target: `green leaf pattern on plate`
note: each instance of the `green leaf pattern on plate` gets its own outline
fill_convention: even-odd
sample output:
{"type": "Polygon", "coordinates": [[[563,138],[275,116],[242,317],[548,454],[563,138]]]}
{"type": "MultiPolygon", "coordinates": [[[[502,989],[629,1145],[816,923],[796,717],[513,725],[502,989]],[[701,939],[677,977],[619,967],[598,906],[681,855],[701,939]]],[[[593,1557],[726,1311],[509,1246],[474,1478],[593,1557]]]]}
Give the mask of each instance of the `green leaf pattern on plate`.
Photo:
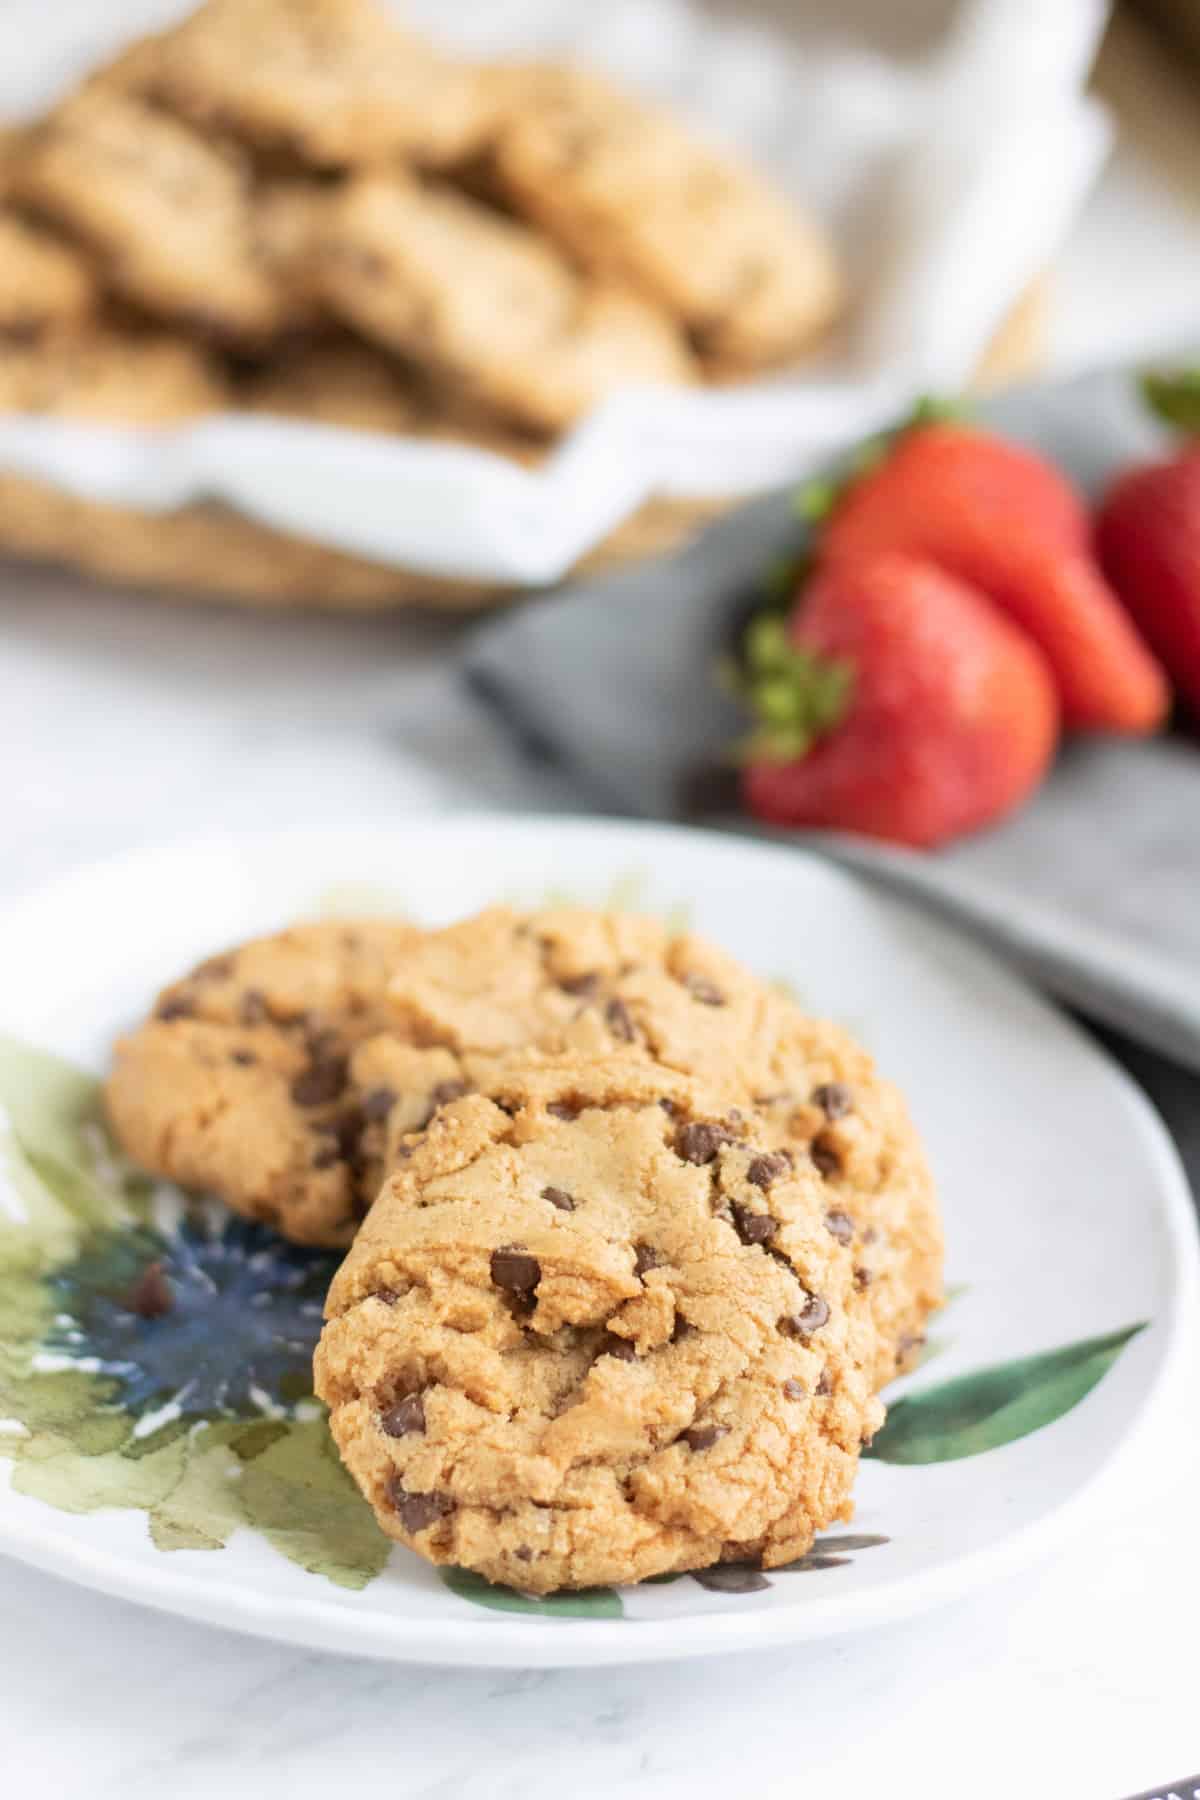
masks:
{"type": "Polygon", "coordinates": [[[490,1610],[555,1618],[617,1619],[624,1615],[620,1594],[612,1587],[601,1587],[537,1596],[497,1586],[472,1571],[456,1568],[440,1570],[443,1585],[461,1598],[490,1610]]]}
{"type": "MultiPolygon", "coordinates": [[[[184,1195],[141,1176],[121,1159],[104,1130],[96,1079],[42,1051],[0,1038],[0,1166],[10,1192],[0,1192],[0,1456],[12,1462],[15,1489],[71,1514],[114,1508],[145,1511],[150,1539],[162,1552],[218,1550],[241,1528],[255,1529],[292,1562],[346,1588],[362,1589],[382,1570],[392,1548],[336,1456],[323,1411],[308,1392],[308,1362],[264,1361],[276,1373],[270,1391],[250,1402],[233,1382],[212,1391],[220,1398],[185,1404],[162,1375],[180,1360],[186,1320],[135,1321],[118,1291],[151,1256],[203,1256],[207,1242],[184,1195]],[[87,1357],[87,1308],[133,1327],[127,1366],[87,1357]]],[[[889,1463],[923,1464],[972,1456],[1041,1430],[1081,1402],[1143,1325],[1135,1326],[964,1376],[897,1400],[868,1454],[889,1463]]],[[[499,1588],[464,1570],[447,1570],[441,1579],[456,1596],[493,1611],[549,1618],[623,1618],[621,1596],[611,1587],[539,1598],[499,1588]]],[[[259,1305],[275,1306],[286,1274],[295,1308],[322,1271],[295,1267],[295,1253],[268,1235],[264,1248],[237,1240],[255,1229],[227,1216],[216,1240],[221,1256],[261,1272],[259,1305]]],[[[818,1542],[796,1570],[837,1568],[846,1555],[887,1540],[845,1536],[818,1542]]],[[[244,1314],[234,1311],[225,1326],[235,1331],[244,1314]]]]}
{"type": "Polygon", "coordinates": [[[940,1463],[974,1456],[1016,1441],[1051,1424],[1080,1403],[1109,1370],[1126,1344],[1147,1326],[1143,1321],[1113,1332],[964,1375],[891,1403],[886,1421],[865,1454],[875,1459],[896,1464],[940,1463]]]}

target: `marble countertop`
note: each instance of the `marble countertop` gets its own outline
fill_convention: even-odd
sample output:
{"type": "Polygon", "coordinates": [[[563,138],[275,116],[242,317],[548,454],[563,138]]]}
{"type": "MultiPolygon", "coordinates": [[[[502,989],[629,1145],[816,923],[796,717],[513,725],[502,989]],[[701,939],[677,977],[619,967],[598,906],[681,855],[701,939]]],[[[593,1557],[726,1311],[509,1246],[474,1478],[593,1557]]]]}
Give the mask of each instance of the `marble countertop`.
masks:
{"type": "MultiPolygon", "coordinates": [[[[790,1651],[657,1668],[503,1674],[393,1668],[274,1646],[142,1611],[0,1559],[0,1791],[6,1799],[127,1800],[169,1792],[174,1800],[306,1800],[332,1789],[395,1793],[407,1800],[557,1800],[558,1796],[872,1795],[1113,1800],[1200,1767],[1200,1715],[1196,1706],[1194,1597],[1200,1590],[1194,1418],[1181,1422],[1177,1463],[1146,1468],[1146,1498],[1020,1581],[883,1632],[790,1651]]],[[[160,608],[47,574],[0,574],[0,755],[8,775],[0,896],[114,849],[205,831],[457,805],[563,806],[567,796],[498,762],[483,730],[441,710],[425,676],[445,662],[456,628],[405,621],[281,621],[218,610],[160,608]]],[[[1060,270],[1052,358],[1058,366],[1195,334],[1200,204],[1133,149],[1119,153],[1060,270]]]]}

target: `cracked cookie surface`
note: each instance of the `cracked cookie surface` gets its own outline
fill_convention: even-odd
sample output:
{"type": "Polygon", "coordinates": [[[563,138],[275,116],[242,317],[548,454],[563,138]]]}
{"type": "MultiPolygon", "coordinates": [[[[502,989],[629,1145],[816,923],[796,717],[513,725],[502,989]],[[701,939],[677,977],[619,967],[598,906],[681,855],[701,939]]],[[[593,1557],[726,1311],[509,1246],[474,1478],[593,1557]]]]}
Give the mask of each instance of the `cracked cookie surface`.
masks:
{"type": "Polygon", "coordinates": [[[658,920],[633,914],[564,907],[526,915],[499,907],[425,938],[402,960],[389,996],[398,1019],[414,1041],[441,1044],[460,1054],[503,1054],[527,1044],[591,1054],[627,1047],[698,1080],[759,1121],[757,1128],[768,1149],[801,1152],[821,1176],[827,1211],[853,1254],[861,1308],[871,1314],[878,1336],[876,1379],[881,1385],[912,1361],[930,1312],[942,1302],[942,1234],[933,1181],[903,1098],[876,1070],[869,1054],[842,1028],[811,1016],[697,933],[671,931],[658,920]]]}
{"type": "Polygon", "coordinates": [[[275,1226],[296,1243],[348,1244],[380,1178],[380,1165],[372,1160],[371,1097],[355,1085],[352,1070],[354,1052],[390,1022],[384,990],[397,960],[418,936],[416,928],[388,921],[304,925],[212,958],[161,994],[152,1017],[117,1044],[105,1094],[108,1115],[120,1143],[143,1167],[183,1185],[213,1191],[238,1211],[275,1226]]]}
{"type": "Polygon", "coordinates": [[[165,992],[155,1017],[120,1045],[109,1087],[112,1119],[127,1150],[150,1167],[189,1185],[209,1186],[238,1210],[269,1221],[300,1242],[348,1244],[404,1135],[420,1128],[446,1100],[487,1083],[494,1062],[531,1047],[585,1058],[626,1053],[696,1080],[754,1121],[768,1180],[771,1154],[787,1151],[815,1171],[831,1227],[852,1257],[857,1311],[870,1318],[875,1334],[874,1380],[880,1386],[909,1363],[941,1294],[942,1235],[932,1180],[902,1097],[846,1032],[808,1015],[707,940],[635,914],[569,907],[527,913],[499,906],[439,931],[390,926],[310,926],[235,951],[224,975],[200,974],[165,992]],[[312,1035],[325,1030],[344,1059],[344,1088],[316,1110],[295,1104],[288,1085],[310,1065],[312,1035]],[[261,1056],[251,1065],[232,1063],[233,1051],[260,1048],[238,1036],[257,1028],[241,1017],[248,993],[268,997],[261,1056]]]}
{"type": "Polygon", "coordinates": [[[400,1145],[394,1169],[332,1286],[315,1370],[341,1456],[389,1534],[429,1557],[535,1592],[621,1581],[753,1555],[771,1566],[805,1553],[817,1529],[846,1516],[861,1445],[883,1418],[873,1391],[874,1326],[856,1305],[852,1253],[828,1223],[821,1179],[810,1162],[766,1153],[749,1123],[691,1080],[624,1052],[606,1057],[522,1058],[492,1066],[480,1092],[448,1100],[423,1131],[400,1145]]]}

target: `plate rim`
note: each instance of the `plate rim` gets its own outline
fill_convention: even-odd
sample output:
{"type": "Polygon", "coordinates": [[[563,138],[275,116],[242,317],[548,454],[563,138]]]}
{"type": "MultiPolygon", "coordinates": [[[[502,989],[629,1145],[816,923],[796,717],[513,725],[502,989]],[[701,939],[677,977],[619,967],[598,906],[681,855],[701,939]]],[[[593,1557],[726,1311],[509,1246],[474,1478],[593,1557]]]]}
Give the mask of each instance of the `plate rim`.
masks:
{"type": "MultiPolygon", "coordinates": [[[[0,1505],[0,1551],[52,1575],[155,1610],[244,1634],[378,1660],[446,1667],[567,1667],[635,1664],[810,1642],[905,1619],[976,1590],[1050,1554],[1068,1533],[1095,1516],[1164,1416],[1197,1339],[1200,1253],[1189,1183],[1174,1143],[1151,1100],[1112,1055],[1016,970],[955,925],[938,925],[963,956],[1009,986],[1108,1078],[1156,1176],[1154,1189],[1171,1256],[1165,1316],[1154,1322],[1168,1337],[1141,1408],[1130,1426],[1081,1486],[1040,1516],[999,1541],[850,1594],[808,1597],[764,1612],[712,1611],[690,1616],[699,1631],[680,1633],[680,1619],[606,1621],[580,1619],[432,1618],[355,1611],[343,1601],[262,1593],[178,1567],[136,1563],[120,1550],[88,1544],[57,1528],[49,1505],[23,1519],[0,1505]]],[[[482,832],[502,836],[555,832],[623,841],[667,837],[719,858],[748,857],[776,869],[799,862],[833,891],[867,891],[883,909],[928,920],[926,909],[807,849],[652,821],[548,813],[400,812],[384,821],[377,815],[301,824],[267,832],[208,833],[125,850],[78,865],[14,895],[0,907],[0,936],[9,945],[46,905],[69,903],[72,890],[101,878],[137,881],[139,870],[207,852],[263,854],[264,846],[395,837],[407,829],[447,838],[482,832]]]]}

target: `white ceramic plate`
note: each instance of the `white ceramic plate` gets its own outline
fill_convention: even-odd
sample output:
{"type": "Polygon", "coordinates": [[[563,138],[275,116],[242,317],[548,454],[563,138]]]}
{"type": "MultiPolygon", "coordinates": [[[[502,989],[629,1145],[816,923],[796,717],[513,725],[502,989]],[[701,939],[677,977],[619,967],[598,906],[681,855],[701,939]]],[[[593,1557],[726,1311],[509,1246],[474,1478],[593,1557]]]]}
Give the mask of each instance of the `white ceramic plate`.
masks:
{"type": "Polygon", "coordinates": [[[423,921],[444,922],[494,899],[611,901],[677,914],[860,1035],[907,1090],[941,1184],[955,1297],[931,1333],[938,1355],[890,1395],[932,1396],[900,1407],[860,1475],[856,1522],[797,1569],[761,1576],[734,1571],[720,1590],[691,1577],[541,1604],[442,1575],[382,1539],[331,1454],[322,1416],[302,1395],[326,1267],[214,1211],[203,1232],[181,1226],[178,1196],[132,1182],[86,1117],[94,1089],[56,1061],[8,1046],[0,1055],[0,1094],[8,1119],[0,1232],[0,1448],[13,1461],[0,1480],[0,1548],[61,1575],[190,1617],[306,1644],[410,1661],[468,1665],[560,1665],[672,1658],[814,1638],[892,1619],[1015,1570],[1069,1529],[1080,1533],[1101,1494],[1141,1470],[1181,1376],[1197,1295],[1195,1236],[1184,1178],[1162,1126],[1133,1085],[1081,1034],[999,967],[937,926],[802,853],[671,829],[548,820],[459,820],[312,831],[167,848],[88,868],[9,910],[0,927],[0,1024],[14,1039],[99,1073],[113,1032],[142,1012],[160,983],[219,946],[315,912],[402,910],[423,921]],[[113,1299],[151,1259],[167,1261],[177,1302],[165,1319],[140,1320],[113,1299]]]}

